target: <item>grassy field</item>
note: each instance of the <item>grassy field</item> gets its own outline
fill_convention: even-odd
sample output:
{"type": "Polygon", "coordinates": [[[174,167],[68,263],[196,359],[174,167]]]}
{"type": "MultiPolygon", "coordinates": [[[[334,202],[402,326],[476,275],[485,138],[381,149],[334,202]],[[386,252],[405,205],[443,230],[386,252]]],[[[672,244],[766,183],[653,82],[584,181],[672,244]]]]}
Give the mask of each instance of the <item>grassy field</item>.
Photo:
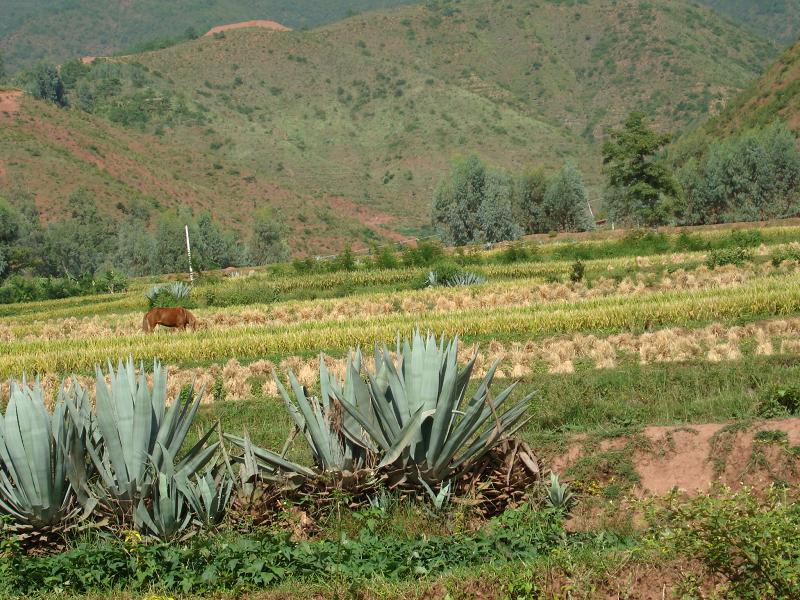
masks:
{"type": "MultiPolygon", "coordinates": [[[[145,280],[124,294],[4,306],[0,322],[0,372],[4,377],[37,374],[50,394],[62,376],[73,373],[90,388],[93,366],[107,358],[163,359],[170,367],[170,393],[176,395],[193,380],[206,386],[207,395],[186,445],[217,422],[229,433],[247,432],[255,443],[279,451],[292,425],[270,374],[274,367],[282,378],[290,368],[311,391],[318,390],[317,353],[324,352],[329,370],[341,376],[348,349],[387,343],[418,328],[460,337],[459,362],[477,349],[474,376],[481,376],[498,360],[497,385],[517,380],[515,395],[535,394],[518,436],[532,447],[545,469],[557,470],[571,485],[577,501],[569,515],[520,507],[487,522],[459,503],[437,513],[426,499],[392,501],[391,507],[349,509],[347,497],[332,495],[313,511],[311,497],[285,512],[279,521],[254,528],[241,524],[166,548],[153,541],[123,548],[103,537],[73,538],[63,554],[18,560],[30,580],[21,589],[43,592],[34,582],[52,571],[59,597],[70,596],[63,582],[72,577],[85,598],[235,597],[244,598],[590,598],[618,594],[630,597],[707,597],[713,593],[743,594],[754,589],[775,598],[793,598],[792,570],[782,575],[770,558],[759,567],[773,577],[770,589],[758,577],[730,570],[702,525],[736,511],[726,548],[732,562],[753,542],[744,529],[767,518],[780,536],[798,523],[793,509],[800,464],[800,428],[792,398],[800,398],[800,263],[789,258],[800,240],[800,227],[793,224],[732,233],[720,228],[655,236],[543,242],[528,261],[499,264],[500,251],[472,254],[466,267],[485,272],[488,282],[478,286],[427,289],[408,283],[424,276],[423,269],[374,270],[363,267],[353,272],[294,274],[284,266],[229,281],[210,278],[194,287],[195,312],[203,322],[198,332],[138,333],[145,280]],[[217,558],[270,565],[262,579],[243,579],[246,569],[221,570],[217,558]],[[750,257],[738,264],[709,266],[714,253],[739,247],[746,243],[750,257]],[[149,580],[134,580],[125,566],[132,555],[149,580]],[[313,513],[313,525],[297,534],[298,511],[313,513]],[[228,297],[237,289],[240,301],[221,307],[207,301],[228,297]],[[578,257],[586,267],[580,278],[572,277],[578,257]],[[737,494],[718,486],[752,486],[737,494]],[[665,494],[673,486],[695,495],[665,494]],[[97,567],[105,576],[83,578],[97,567]]],[[[309,464],[312,458],[303,444],[289,446],[287,458],[309,464]]],[[[544,492],[537,488],[529,500],[536,507],[544,492]]]]}

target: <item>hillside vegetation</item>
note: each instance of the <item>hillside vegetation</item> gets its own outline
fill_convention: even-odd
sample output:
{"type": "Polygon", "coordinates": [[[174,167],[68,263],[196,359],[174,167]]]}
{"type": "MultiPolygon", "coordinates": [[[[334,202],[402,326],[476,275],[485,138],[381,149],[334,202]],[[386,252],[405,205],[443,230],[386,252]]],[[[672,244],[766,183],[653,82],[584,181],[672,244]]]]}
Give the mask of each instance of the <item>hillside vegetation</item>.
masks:
{"type": "Polygon", "coordinates": [[[800,0],[697,0],[701,3],[705,4],[736,22],[748,27],[764,36],[783,44],[793,43],[797,38],[800,31],[800,0]]]}
{"type": "Polygon", "coordinates": [[[176,38],[189,29],[202,33],[219,24],[258,19],[276,20],[292,28],[312,27],[340,19],[351,13],[403,4],[403,0],[326,0],[322,2],[311,0],[226,0],[211,2],[203,0],[141,0],[97,3],[91,0],[77,0],[70,2],[56,2],[52,0],[13,1],[0,3],[0,49],[13,69],[28,66],[42,59],[60,62],[83,56],[105,56],[159,38],[176,38]]]}
{"type": "MultiPolygon", "coordinates": [[[[341,217],[322,208],[319,201],[286,190],[206,151],[173,146],[162,137],[146,134],[134,129],[115,126],[104,119],[75,110],[64,110],[20,94],[0,91],[0,196],[5,196],[15,204],[20,196],[32,195],[41,214],[49,221],[66,216],[67,199],[82,187],[105,214],[120,221],[124,218],[126,208],[135,203],[142,203],[155,213],[185,205],[197,211],[208,210],[222,223],[246,232],[247,217],[256,209],[266,204],[310,215],[314,222],[325,228],[325,234],[304,239],[301,246],[297,237],[289,236],[288,240],[294,251],[326,254],[341,247],[350,236],[363,234],[360,221],[341,217]],[[326,221],[322,222],[316,214],[324,214],[326,221]]],[[[292,214],[286,214],[289,224],[301,225],[292,214]]]]}
{"type": "Polygon", "coordinates": [[[718,118],[710,120],[704,130],[722,138],[742,128],[766,125],[780,118],[795,132],[800,131],[800,42],[787,50],[755,81],[720,114],[718,118]]]}
{"type": "Polygon", "coordinates": [[[543,3],[533,8],[527,3],[444,2],[358,16],[311,32],[277,33],[258,29],[231,31],[154,52],[98,63],[75,74],[73,105],[89,96],[91,110],[124,124],[154,131],[168,126],[171,140],[180,145],[211,150],[222,159],[239,162],[245,169],[304,195],[342,197],[394,217],[393,230],[413,234],[429,222],[430,191],[454,154],[475,151],[492,163],[511,169],[535,165],[556,168],[567,158],[576,158],[596,199],[599,182],[599,143],[606,127],[618,125],[632,108],[643,109],[662,129],[677,130],[702,119],[749,82],[772,55],[772,47],[701,8],[685,2],[663,5],[595,0],[586,4],[543,3]],[[146,104],[151,93],[171,100],[162,111],[146,104]]]}

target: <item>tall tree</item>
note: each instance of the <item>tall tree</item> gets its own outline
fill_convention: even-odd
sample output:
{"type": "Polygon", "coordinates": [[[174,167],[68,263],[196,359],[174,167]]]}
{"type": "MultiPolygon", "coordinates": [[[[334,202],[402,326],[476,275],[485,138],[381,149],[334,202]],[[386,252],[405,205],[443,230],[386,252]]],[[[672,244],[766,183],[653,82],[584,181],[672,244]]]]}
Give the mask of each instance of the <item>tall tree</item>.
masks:
{"type": "Polygon", "coordinates": [[[286,228],[279,213],[268,207],[263,207],[253,215],[253,224],[250,249],[251,259],[254,264],[261,265],[287,261],[290,255],[289,247],[285,240],[286,228]]]}
{"type": "Polygon", "coordinates": [[[434,194],[432,212],[433,225],[446,244],[455,245],[463,245],[481,239],[478,215],[483,198],[486,179],[486,166],[477,155],[471,155],[465,159],[460,159],[453,162],[449,175],[439,183],[434,194]]]}
{"type": "Polygon", "coordinates": [[[547,230],[576,232],[592,229],[594,225],[589,208],[588,199],[582,180],[580,172],[572,162],[567,162],[557,174],[551,179],[543,200],[543,225],[547,230]]]}
{"type": "Polygon", "coordinates": [[[775,123],[765,128],[750,130],[722,142],[712,142],[699,160],[691,159],[680,169],[679,176],[686,198],[680,219],[684,224],[695,224],[758,220],[795,216],[800,210],[800,157],[793,134],[782,123],[775,123]]]}
{"type": "Polygon", "coordinates": [[[2,52],[0,52],[0,82],[1,82],[5,79],[6,75],[6,71],[5,66],[4,57],[2,52]]]}
{"type": "Polygon", "coordinates": [[[479,157],[473,155],[453,162],[449,174],[439,183],[434,194],[432,210],[432,222],[444,242],[451,245],[463,245],[468,243],[486,241],[494,242],[519,237],[521,230],[515,221],[513,209],[513,180],[506,174],[496,170],[489,170],[479,157]]]}
{"type": "Polygon", "coordinates": [[[223,230],[213,219],[209,211],[203,211],[197,220],[197,235],[195,246],[199,267],[204,270],[246,264],[246,248],[238,242],[233,232],[223,230]]]}
{"type": "Polygon", "coordinates": [[[40,99],[52,102],[60,106],[66,106],[65,88],[57,68],[50,64],[44,63],[40,63],[27,74],[27,81],[26,90],[32,95],[40,99]]]}
{"type": "Polygon", "coordinates": [[[643,112],[632,112],[626,121],[623,129],[611,132],[610,139],[605,142],[602,148],[604,171],[608,178],[605,206],[610,218],[615,221],[651,225],[665,224],[669,219],[672,207],[670,202],[679,196],[679,187],[670,170],[658,159],[657,154],[671,139],[671,135],[658,133],[648,127],[643,112]]]}
{"type": "Polygon", "coordinates": [[[537,233],[545,231],[543,224],[543,206],[544,198],[547,187],[547,178],[543,169],[539,168],[534,170],[528,170],[522,173],[517,179],[514,190],[513,211],[515,221],[520,224],[525,234],[537,233]]]}
{"type": "Polygon", "coordinates": [[[79,189],[68,198],[68,210],[71,218],[51,224],[46,230],[44,259],[46,272],[52,275],[65,275],[76,278],[86,274],[92,275],[111,257],[115,236],[112,222],[98,211],[94,198],[84,189],[79,189]]]}
{"type": "Polygon", "coordinates": [[[479,208],[478,219],[483,241],[495,243],[500,241],[517,239],[522,233],[521,227],[515,223],[512,207],[513,185],[511,177],[504,173],[495,171],[489,173],[485,180],[484,194],[479,208]]]}

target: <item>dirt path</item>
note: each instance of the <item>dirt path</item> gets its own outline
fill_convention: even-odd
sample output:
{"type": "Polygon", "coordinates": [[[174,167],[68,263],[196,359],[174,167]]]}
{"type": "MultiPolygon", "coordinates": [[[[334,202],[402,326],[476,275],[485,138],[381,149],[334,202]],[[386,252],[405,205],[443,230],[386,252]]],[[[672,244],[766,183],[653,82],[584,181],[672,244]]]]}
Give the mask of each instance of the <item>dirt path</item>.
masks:
{"type": "Polygon", "coordinates": [[[586,439],[579,439],[572,443],[567,451],[552,461],[552,470],[564,473],[580,461],[603,457],[606,452],[620,451],[634,468],[639,481],[635,488],[640,495],[664,495],[674,488],[690,494],[705,491],[717,481],[735,488],[746,485],[761,489],[776,481],[797,484],[800,480],[800,418],[751,423],[709,424],[674,427],[647,427],[637,436],[607,440],[595,445],[588,444],[586,439]]]}

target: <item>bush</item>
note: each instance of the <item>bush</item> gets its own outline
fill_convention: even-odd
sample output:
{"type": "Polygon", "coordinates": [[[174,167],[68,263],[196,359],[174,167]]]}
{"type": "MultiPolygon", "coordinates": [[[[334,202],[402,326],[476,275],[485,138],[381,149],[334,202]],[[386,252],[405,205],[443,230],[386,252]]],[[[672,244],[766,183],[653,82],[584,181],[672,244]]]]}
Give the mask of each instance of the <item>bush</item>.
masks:
{"type": "Polygon", "coordinates": [[[725,577],[729,583],[731,597],[746,599],[795,599],[800,597],[800,546],[797,542],[797,533],[800,529],[800,505],[783,490],[769,489],[763,500],[750,490],[745,489],[736,493],[726,490],[718,496],[705,495],[681,504],[674,497],[666,509],[656,511],[650,515],[657,531],[654,540],[662,551],[671,551],[688,559],[700,561],[708,571],[725,577]]]}
{"type": "Polygon", "coordinates": [[[721,266],[730,264],[740,266],[746,262],[752,260],[753,256],[753,252],[746,248],[739,246],[731,248],[725,248],[713,250],[710,252],[706,260],[706,265],[712,269],[721,266]]]}
{"type": "Polygon", "coordinates": [[[771,254],[771,261],[773,266],[777,267],[782,263],[787,260],[800,262],[800,246],[793,244],[787,247],[779,248],[774,249],[771,254]]]}
{"type": "Polygon", "coordinates": [[[444,258],[444,250],[440,244],[431,242],[421,242],[415,247],[406,247],[402,255],[402,262],[404,266],[411,267],[428,267],[436,263],[444,258]]]}
{"type": "Polygon", "coordinates": [[[510,264],[520,262],[529,261],[536,257],[539,249],[520,243],[516,243],[507,246],[498,256],[498,261],[502,264],[510,264]]]}
{"type": "Polygon", "coordinates": [[[150,308],[158,307],[162,308],[171,307],[177,307],[192,308],[193,304],[190,297],[191,293],[191,287],[183,282],[174,282],[170,284],[159,284],[155,285],[145,294],[150,308]]]}
{"type": "Polygon", "coordinates": [[[800,388],[792,386],[785,387],[776,387],[768,390],[757,406],[757,415],[763,418],[771,418],[797,415],[800,411],[800,388]]]}
{"type": "Polygon", "coordinates": [[[570,281],[576,283],[582,281],[584,277],[585,273],[585,265],[581,260],[577,260],[572,266],[570,274],[570,281]]]}

